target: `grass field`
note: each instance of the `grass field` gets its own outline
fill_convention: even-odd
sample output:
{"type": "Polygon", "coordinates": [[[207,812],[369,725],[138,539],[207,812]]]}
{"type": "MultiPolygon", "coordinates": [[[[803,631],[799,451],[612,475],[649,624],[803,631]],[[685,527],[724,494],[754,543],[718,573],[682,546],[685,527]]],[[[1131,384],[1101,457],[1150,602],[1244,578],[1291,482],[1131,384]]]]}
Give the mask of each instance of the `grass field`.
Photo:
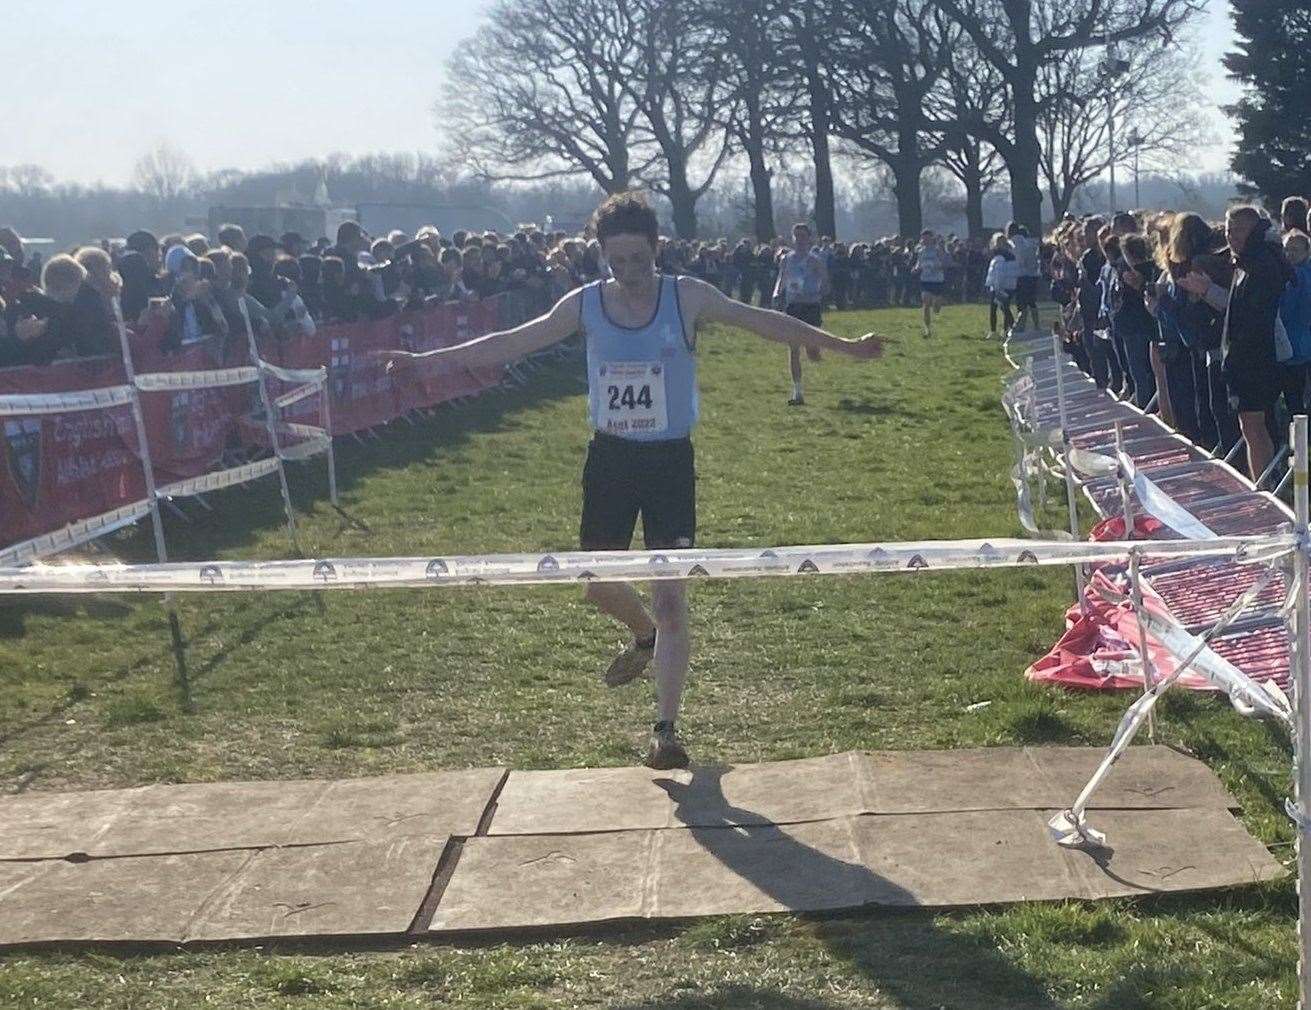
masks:
{"type": "MultiPolygon", "coordinates": [[[[608,692],[597,676],[622,639],[570,589],[476,590],[325,595],[239,595],[182,599],[193,676],[189,698],[175,688],[166,622],[158,603],[137,600],[41,601],[0,606],[0,784],[34,791],[244,778],[336,777],[494,764],[524,767],[636,764],[653,712],[649,684],[608,692]]],[[[423,945],[371,951],[259,949],[123,956],[98,953],[0,956],[0,1007],[579,1007],[815,1010],[845,1008],[1270,1008],[1296,1005],[1295,891],[1287,884],[1199,898],[1026,906],[940,915],[875,913],[835,918],[741,917],[536,942],[463,948],[423,945]]],[[[1062,743],[1105,745],[1126,701],[1030,687],[1020,672],[1055,640],[1071,590],[1069,572],[1046,570],[698,584],[693,593],[694,660],[681,729],[695,761],[757,761],[863,749],[1062,743]]],[[[830,328],[848,336],[872,328],[896,338],[884,360],[864,365],[833,358],[807,369],[807,407],[787,408],[786,353],[745,335],[716,330],[702,335],[703,422],[697,437],[701,545],[712,547],[1017,535],[1007,427],[1000,406],[1001,348],[981,339],[985,314],[974,307],[945,309],[934,341],[923,340],[910,310],[835,315],[830,328]]],[[[515,394],[496,394],[413,427],[400,421],[365,447],[343,442],[338,453],[347,523],[327,505],[321,464],[305,464],[292,476],[306,550],[316,556],[463,553],[565,549],[575,545],[585,421],[578,363],[554,365],[515,394]]],[[[1243,802],[1247,827],[1288,860],[1292,834],[1280,809],[1290,778],[1287,740],[1240,720],[1222,699],[1167,696],[1157,735],[1204,758],[1243,802]]],[[[275,483],[213,497],[216,512],[169,525],[169,545],[180,559],[286,557],[275,483]]],[[[122,556],[147,559],[150,541],[139,532],[112,544],[122,556]]]]}

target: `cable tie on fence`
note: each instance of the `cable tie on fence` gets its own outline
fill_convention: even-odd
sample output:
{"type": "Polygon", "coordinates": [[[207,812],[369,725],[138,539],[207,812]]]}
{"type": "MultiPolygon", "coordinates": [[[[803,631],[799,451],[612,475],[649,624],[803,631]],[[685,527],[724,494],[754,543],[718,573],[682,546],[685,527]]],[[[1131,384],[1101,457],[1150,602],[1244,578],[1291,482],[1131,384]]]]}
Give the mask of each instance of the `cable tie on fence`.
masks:
{"type": "Polygon", "coordinates": [[[1311,833],[1311,818],[1293,797],[1286,797],[1284,807],[1286,813],[1301,833],[1311,833]]]}

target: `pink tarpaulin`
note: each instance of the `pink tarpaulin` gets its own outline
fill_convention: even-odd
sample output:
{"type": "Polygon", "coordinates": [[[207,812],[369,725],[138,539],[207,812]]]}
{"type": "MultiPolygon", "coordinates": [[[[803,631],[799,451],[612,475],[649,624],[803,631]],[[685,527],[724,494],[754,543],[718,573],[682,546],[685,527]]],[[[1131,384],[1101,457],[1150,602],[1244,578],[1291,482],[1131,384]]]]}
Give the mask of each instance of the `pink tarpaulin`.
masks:
{"type": "MultiPolygon", "coordinates": [[[[1125,564],[1098,567],[1085,590],[1082,607],[1076,603],[1065,614],[1066,630],[1050,651],[1025,671],[1028,680],[1090,690],[1142,689],[1143,681],[1138,624],[1130,604],[1109,603],[1098,590],[1099,586],[1125,596],[1130,588],[1125,564]]],[[[1272,680],[1285,686],[1288,673],[1288,642],[1283,626],[1255,631],[1245,636],[1231,636],[1214,643],[1215,650],[1258,682],[1272,680]]],[[[1187,573],[1208,584],[1201,588],[1207,602],[1206,623],[1210,623],[1252,584],[1259,570],[1254,567],[1218,566],[1208,562],[1205,570],[1187,573]],[[1244,573],[1233,578],[1229,570],[1244,573]],[[1231,585],[1224,585],[1226,574],[1231,585]]],[[[1149,634],[1146,643],[1157,681],[1177,671],[1178,659],[1149,634]]],[[[1179,599],[1161,597],[1147,582],[1143,584],[1144,605],[1149,609],[1180,621],[1179,599]]],[[[1112,516],[1095,525],[1089,539],[1096,541],[1122,540],[1125,526],[1122,516],[1112,516]]],[[[1136,516],[1134,524],[1136,538],[1149,538],[1166,528],[1152,516],[1136,516]]],[[[1177,682],[1178,686],[1198,690],[1214,689],[1202,676],[1186,671],[1177,682]]],[[[1278,583],[1271,585],[1256,601],[1267,606],[1282,598],[1278,583]]]]}

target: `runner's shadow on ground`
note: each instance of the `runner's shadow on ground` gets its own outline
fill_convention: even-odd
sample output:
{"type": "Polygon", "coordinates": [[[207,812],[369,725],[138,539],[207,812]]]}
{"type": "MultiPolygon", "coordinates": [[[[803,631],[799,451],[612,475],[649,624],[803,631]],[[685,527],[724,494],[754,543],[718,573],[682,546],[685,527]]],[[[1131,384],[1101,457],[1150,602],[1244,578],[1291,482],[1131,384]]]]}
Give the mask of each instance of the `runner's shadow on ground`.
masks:
{"type": "MultiPolygon", "coordinates": [[[[691,783],[656,780],[674,802],[674,815],[707,852],[756,890],[788,908],[820,910],[814,935],[850,968],[909,1007],[1006,1007],[1010,1010],[1059,1010],[1041,983],[985,943],[953,935],[938,927],[930,915],[916,908],[914,897],[895,883],[865,868],[821,851],[792,836],[800,829],[773,826],[760,814],[732,806],[722,792],[722,778],[727,768],[695,768],[691,783]],[[835,917],[836,909],[864,903],[862,911],[835,917]]],[[[837,1007],[840,1003],[789,1002],[787,998],[751,991],[725,994],[717,1002],[689,1002],[686,1006],[725,1007],[837,1007]]],[[[651,1006],[679,1006],[680,993],[669,993],[651,1006]]],[[[695,879],[686,880],[687,887],[697,887],[695,879]]]]}

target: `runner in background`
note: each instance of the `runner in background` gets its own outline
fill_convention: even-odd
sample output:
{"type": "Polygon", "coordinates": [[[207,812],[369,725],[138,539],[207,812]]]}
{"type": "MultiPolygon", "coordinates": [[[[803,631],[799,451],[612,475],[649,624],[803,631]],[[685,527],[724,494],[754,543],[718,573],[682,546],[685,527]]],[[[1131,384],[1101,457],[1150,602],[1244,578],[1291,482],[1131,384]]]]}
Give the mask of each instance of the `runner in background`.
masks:
{"type": "MultiPolygon", "coordinates": [[[[793,227],[793,249],[780,256],[778,276],[773,293],[773,306],[817,329],[822,327],[822,307],[830,285],[828,270],[823,257],[812,245],[812,233],[808,224],[798,223],[793,227]]],[[[790,372],[793,386],[792,397],[787,403],[792,406],[804,405],[802,385],[801,345],[793,345],[790,350],[790,372]]],[[[807,347],[806,352],[811,361],[817,361],[821,358],[818,348],[807,347]]]]}

